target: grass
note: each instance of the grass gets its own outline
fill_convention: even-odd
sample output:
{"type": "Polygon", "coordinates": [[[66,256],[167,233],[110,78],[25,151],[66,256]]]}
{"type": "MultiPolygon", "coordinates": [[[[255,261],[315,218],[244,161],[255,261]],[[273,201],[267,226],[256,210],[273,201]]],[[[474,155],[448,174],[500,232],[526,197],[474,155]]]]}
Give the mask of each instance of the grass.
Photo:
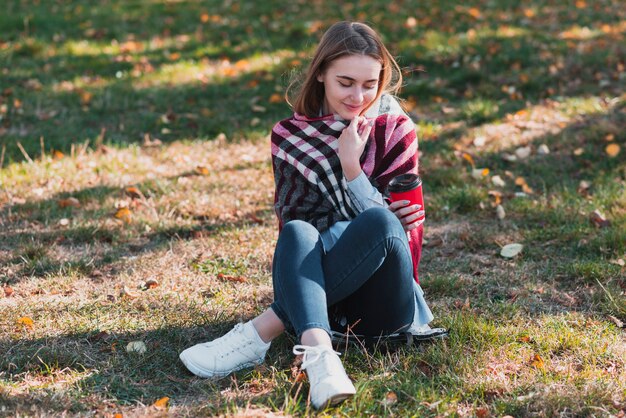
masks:
{"type": "Polygon", "coordinates": [[[237,321],[249,319],[272,303],[271,259],[278,226],[272,211],[273,185],[267,136],[273,124],[290,113],[281,96],[293,75],[305,64],[324,28],[338,19],[366,20],[379,30],[405,70],[404,104],[417,124],[428,216],[420,280],[436,318],[434,325],[453,329],[449,340],[388,353],[345,352],[345,364],[359,391],[353,400],[318,415],[361,416],[620,416],[626,408],[624,330],[616,325],[626,320],[626,189],[624,67],[626,63],[624,12],[619,1],[527,2],[523,5],[477,1],[465,5],[443,0],[423,6],[373,0],[329,6],[329,2],[101,1],[32,2],[8,0],[0,17],[0,310],[0,416],[98,415],[255,416],[315,415],[307,400],[308,385],[298,377],[290,350],[295,341],[285,334],[274,343],[264,365],[215,382],[191,377],[176,357],[184,347],[222,335],[237,321]],[[499,256],[500,247],[513,242],[524,243],[523,253],[510,260],[499,256]],[[142,355],[125,350],[131,341],[144,341],[148,351],[142,355]],[[596,209],[610,222],[600,225],[589,220],[596,209]],[[512,161],[523,146],[531,155],[512,161]],[[621,152],[611,157],[606,148],[613,143],[621,152]],[[168,396],[167,410],[153,405],[168,396]],[[495,216],[498,202],[504,210],[504,219],[495,216]]]}

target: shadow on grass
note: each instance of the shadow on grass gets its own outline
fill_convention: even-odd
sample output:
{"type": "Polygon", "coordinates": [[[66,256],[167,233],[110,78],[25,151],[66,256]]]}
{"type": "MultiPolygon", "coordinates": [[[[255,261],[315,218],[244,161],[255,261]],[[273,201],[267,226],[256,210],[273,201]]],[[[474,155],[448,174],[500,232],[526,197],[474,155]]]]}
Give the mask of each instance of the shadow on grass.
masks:
{"type": "MultiPolygon", "coordinates": [[[[11,87],[2,97],[8,108],[2,119],[4,134],[0,134],[0,144],[6,145],[9,161],[20,161],[23,157],[14,143],[19,140],[31,156],[39,153],[39,142],[30,138],[45,137],[47,147],[67,151],[73,142],[93,141],[105,127],[108,142],[122,146],[142,140],[144,132],[168,141],[187,138],[212,138],[222,131],[230,138],[266,135],[273,123],[290,113],[286,105],[268,103],[269,97],[286,86],[286,76],[294,66],[288,58],[258,71],[203,84],[195,80],[188,84],[177,84],[175,73],[204,58],[247,62],[264,53],[269,55],[284,51],[308,52],[320,30],[338,19],[337,10],[330,10],[321,2],[304,6],[296,2],[275,2],[232,5],[216,2],[142,3],[109,2],[96,6],[79,1],[26,8],[16,0],[7,7],[14,12],[5,15],[8,64],[21,70],[0,75],[11,87]],[[164,70],[163,87],[139,89],[132,84],[150,76],[150,66],[158,73],[164,70]],[[110,55],[90,52],[90,43],[121,50],[110,55]],[[68,93],[58,88],[59,79],[85,86],[68,93]],[[41,78],[42,91],[27,87],[33,78],[41,78]],[[252,112],[250,102],[267,108],[266,112],[252,112]],[[296,21],[284,17],[288,10],[302,17],[296,21]],[[75,47],[57,48],[65,42],[75,42],[75,47]],[[178,116],[164,124],[163,115],[178,116]],[[169,65],[178,65],[171,75],[167,75],[169,65]],[[85,102],[82,90],[94,95],[85,102]],[[58,49],[52,54],[45,53],[50,45],[58,49]],[[137,47],[135,43],[149,41],[148,45],[137,47]],[[138,67],[138,77],[128,76],[138,67]]],[[[564,98],[590,94],[619,94],[620,90],[613,67],[625,53],[619,23],[620,14],[607,14],[614,2],[606,0],[587,10],[565,5],[547,7],[539,0],[525,8],[491,7],[476,17],[460,6],[453,8],[435,4],[427,13],[419,8],[411,11],[423,20],[417,26],[401,27],[407,11],[401,7],[389,10],[383,2],[340,6],[345,19],[369,19],[402,58],[401,63],[409,69],[425,67],[428,72],[408,77],[404,96],[415,96],[423,109],[441,107],[436,101],[445,100],[452,113],[437,118],[437,122],[465,121],[473,126],[495,120],[548,97],[564,98]],[[576,26],[585,24],[595,31],[592,36],[576,32],[576,26]],[[596,29],[607,24],[608,30],[596,29]],[[527,16],[530,9],[536,16],[527,16]]]]}

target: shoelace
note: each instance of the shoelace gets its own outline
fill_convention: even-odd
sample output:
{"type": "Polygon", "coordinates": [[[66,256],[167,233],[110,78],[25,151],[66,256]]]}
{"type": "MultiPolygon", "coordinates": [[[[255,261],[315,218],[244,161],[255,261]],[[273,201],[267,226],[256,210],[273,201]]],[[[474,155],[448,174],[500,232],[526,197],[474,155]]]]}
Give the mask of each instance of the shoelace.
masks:
{"type": "MultiPolygon", "coordinates": [[[[229,345],[232,345],[232,341],[235,335],[238,334],[242,333],[243,329],[243,323],[239,323],[235,325],[233,329],[226,334],[220,338],[220,343],[226,346],[231,350],[234,348],[229,345]]],[[[214,340],[203,344],[208,347],[209,347],[214,344],[216,340],[214,340]]]]}
{"type": "Polygon", "coordinates": [[[319,360],[324,352],[333,352],[338,355],[341,355],[341,353],[334,351],[331,347],[321,345],[317,346],[295,345],[293,349],[293,354],[298,355],[303,355],[303,361],[301,365],[301,369],[306,369],[310,365],[314,363],[319,360]]]}

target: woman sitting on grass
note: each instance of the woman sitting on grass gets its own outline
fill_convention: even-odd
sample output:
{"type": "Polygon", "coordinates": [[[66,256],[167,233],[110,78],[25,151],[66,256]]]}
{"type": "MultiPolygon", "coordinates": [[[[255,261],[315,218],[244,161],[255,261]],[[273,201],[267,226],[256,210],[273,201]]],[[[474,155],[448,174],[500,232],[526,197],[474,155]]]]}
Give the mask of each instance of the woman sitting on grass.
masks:
{"type": "Polygon", "coordinates": [[[399,67],[374,30],[362,23],[340,22],[330,27],[321,40],[293,105],[294,115],[277,123],[272,131],[271,146],[275,179],[275,208],[280,227],[273,263],[274,302],[265,312],[244,324],[239,324],[221,338],[186,349],[179,357],[192,373],[202,377],[223,377],[237,370],[262,363],[271,341],[287,329],[295,333],[301,344],[294,347],[293,353],[303,355],[302,367],[309,377],[311,402],[317,409],[337,403],[355,394],[355,389],[331,343],[331,336],[352,333],[370,338],[410,330],[425,330],[433,317],[417,282],[417,268],[421,251],[423,212],[419,206],[400,201],[389,204],[385,197],[385,189],[391,179],[399,174],[418,173],[417,140],[413,123],[400,109],[393,97],[384,93],[397,93],[402,81],[399,67]]]}

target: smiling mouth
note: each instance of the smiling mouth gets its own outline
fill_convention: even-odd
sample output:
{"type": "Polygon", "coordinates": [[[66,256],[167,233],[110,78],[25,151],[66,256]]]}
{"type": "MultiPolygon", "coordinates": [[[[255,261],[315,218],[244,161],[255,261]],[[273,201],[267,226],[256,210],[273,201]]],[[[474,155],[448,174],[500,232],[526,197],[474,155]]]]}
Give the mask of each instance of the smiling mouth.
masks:
{"type": "Polygon", "coordinates": [[[344,105],[348,108],[352,110],[357,110],[361,109],[362,106],[360,105],[355,106],[347,104],[344,103],[344,105]]]}

